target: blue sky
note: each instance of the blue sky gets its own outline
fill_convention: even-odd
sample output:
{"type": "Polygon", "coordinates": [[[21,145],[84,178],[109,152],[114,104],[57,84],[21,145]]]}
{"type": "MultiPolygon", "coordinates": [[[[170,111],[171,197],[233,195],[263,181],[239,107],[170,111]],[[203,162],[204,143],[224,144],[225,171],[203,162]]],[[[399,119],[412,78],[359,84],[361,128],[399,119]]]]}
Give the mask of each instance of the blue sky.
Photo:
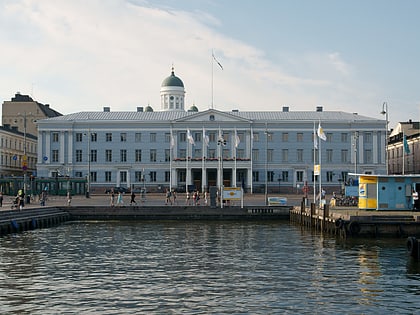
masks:
{"type": "Polygon", "coordinates": [[[99,110],[108,105],[114,111],[135,110],[137,106],[151,105],[156,111],[160,109],[160,84],[170,73],[172,65],[186,87],[186,107],[195,105],[201,110],[209,109],[213,98],[215,108],[221,110],[279,110],[288,105],[291,111],[313,110],[321,104],[327,110],[354,112],[367,116],[384,119],[380,113],[383,102],[387,102],[391,128],[399,121],[420,120],[420,91],[418,78],[420,58],[420,1],[412,0],[293,1],[279,0],[252,1],[246,0],[152,0],[0,0],[0,39],[2,50],[0,61],[0,96],[2,101],[10,99],[17,91],[31,95],[40,102],[47,103],[63,114],[88,110],[99,110]],[[223,70],[212,64],[211,51],[223,66],[223,70]]]}

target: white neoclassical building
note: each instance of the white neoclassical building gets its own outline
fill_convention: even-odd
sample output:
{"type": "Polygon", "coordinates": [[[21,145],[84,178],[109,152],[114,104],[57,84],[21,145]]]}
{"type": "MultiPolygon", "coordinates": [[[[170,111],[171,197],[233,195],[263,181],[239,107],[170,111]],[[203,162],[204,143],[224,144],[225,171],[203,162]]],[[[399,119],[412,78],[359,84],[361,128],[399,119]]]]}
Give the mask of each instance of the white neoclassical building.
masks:
{"type": "Polygon", "coordinates": [[[384,120],[363,116],[356,113],[336,111],[325,111],[322,106],[316,106],[313,111],[293,111],[285,106],[279,111],[221,111],[214,109],[199,111],[194,105],[186,111],[184,82],[172,70],[171,75],[163,80],[160,91],[162,108],[155,112],[149,105],[145,108],[139,107],[134,111],[113,111],[108,107],[96,112],[78,112],[38,121],[38,158],[37,171],[38,177],[49,177],[64,176],[88,178],[90,192],[99,193],[110,187],[146,188],[150,191],[158,191],[167,188],[183,190],[192,188],[204,190],[211,186],[243,187],[249,192],[292,192],[307,186],[312,187],[314,180],[321,181],[323,186],[333,189],[349,179],[351,173],[385,174],[385,141],[386,133],[384,120]],[[326,141],[319,139],[314,133],[320,123],[325,133],[326,141]],[[321,165],[320,176],[314,176],[314,165],[321,165]],[[317,148],[313,147],[315,138],[318,143],[317,148]]]}

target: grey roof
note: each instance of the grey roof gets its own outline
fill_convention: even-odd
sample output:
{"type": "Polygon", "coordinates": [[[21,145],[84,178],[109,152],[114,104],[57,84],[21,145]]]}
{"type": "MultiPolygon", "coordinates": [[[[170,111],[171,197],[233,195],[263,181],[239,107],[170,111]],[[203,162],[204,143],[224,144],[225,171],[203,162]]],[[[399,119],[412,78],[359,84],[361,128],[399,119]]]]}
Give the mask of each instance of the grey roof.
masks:
{"type": "Polygon", "coordinates": [[[72,113],[67,115],[44,119],[44,121],[76,121],[91,120],[114,121],[173,121],[195,115],[207,115],[210,113],[219,113],[253,121],[274,121],[278,120],[305,121],[342,121],[357,122],[368,121],[372,122],[379,121],[384,121],[379,119],[340,111],[323,111],[319,112],[311,111],[290,111],[286,112],[280,111],[266,111],[252,112],[248,111],[244,112],[239,111],[223,112],[216,110],[210,109],[202,112],[166,111],[144,112],[129,111],[91,112],[82,112],[72,113]]]}

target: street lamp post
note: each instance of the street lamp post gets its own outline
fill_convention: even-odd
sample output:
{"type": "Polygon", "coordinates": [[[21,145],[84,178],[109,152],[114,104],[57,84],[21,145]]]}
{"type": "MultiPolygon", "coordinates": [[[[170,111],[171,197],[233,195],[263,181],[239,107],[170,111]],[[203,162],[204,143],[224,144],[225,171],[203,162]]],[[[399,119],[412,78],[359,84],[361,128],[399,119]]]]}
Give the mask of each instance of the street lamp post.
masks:
{"type": "Polygon", "coordinates": [[[90,198],[90,192],[91,170],[91,155],[90,148],[91,136],[90,127],[88,130],[88,133],[86,134],[88,142],[87,147],[87,151],[88,168],[86,193],[86,198],[90,198]]]}
{"type": "MultiPolygon", "coordinates": [[[[23,150],[22,165],[21,165],[23,172],[23,189],[24,195],[27,200],[30,200],[30,198],[26,198],[27,192],[27,170],[28,166],[27,147],[27,115],[25,111],[23,114],[18,113],[18,116],[22,116],[23,117],[24,137],[23,150]]],[[[28,114],[31,115],[31,113],[28,114]]]]}
{"type": "Polygon", "coordinates": [[[265,205],[269,204],[268,203],[268,199],[267,201],[268,195],[268,138],[269,134],[266,127],[265,136],[266,134],[265,153],[265,190],[265,205]]]}
{"type": "Polygon", "coordinates": [[[357,164],[358,156],[357,158],[358,152],[358,141],[359,135],[358,131],[355,131],[353,137],[354,155],[354,173],[357,174],[357,164]]]}
{"type": "Polygon", "coordinates": [[[385,128],[385,158],[386,168],[386,172],[387,176],[389,174],[388,163],[388,126],[389,122],[388,115],[388,106],[387,102],[383,102],[382,111],[380,112],[383,116],[384,114],[386,119],[385,128]]]}

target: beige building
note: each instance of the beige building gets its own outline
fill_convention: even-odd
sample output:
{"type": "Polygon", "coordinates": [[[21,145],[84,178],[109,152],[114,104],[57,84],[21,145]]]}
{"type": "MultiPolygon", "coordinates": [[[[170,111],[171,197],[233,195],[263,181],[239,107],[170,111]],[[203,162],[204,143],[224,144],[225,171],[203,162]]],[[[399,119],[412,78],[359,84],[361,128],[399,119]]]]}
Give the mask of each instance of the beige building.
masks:
{"type": "Polygon", "coordinates": [[[389,174],[420,174],[420,123],[409,120],[408,122],[399,122],[390,134],[387,145],[388,161],[389,174]]]}
{"type": "Polygon", "coordinates": [[[0,129],[0,178],[11,177],[22,177],[25,173],[30,176],[36,172],[37,154],[37,127],[35,122],[40,119],[56,117],[63,115],[58,112],[50,108],[48,104],[45,105],[33,100],[30,96],[18,93],[9,101],[4,101],[2,105],[2,125],[0,129]]]}

